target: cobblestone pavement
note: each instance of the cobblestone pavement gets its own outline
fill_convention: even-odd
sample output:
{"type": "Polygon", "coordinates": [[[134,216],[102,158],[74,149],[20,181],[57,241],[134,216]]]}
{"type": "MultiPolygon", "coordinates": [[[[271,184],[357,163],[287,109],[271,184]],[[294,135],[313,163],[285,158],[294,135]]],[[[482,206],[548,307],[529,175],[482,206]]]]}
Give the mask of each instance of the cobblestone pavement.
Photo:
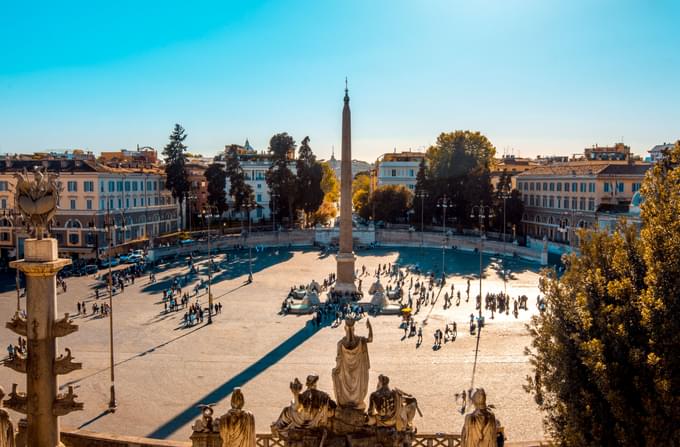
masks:
{"type": "MultiPolygon", "coordinates": [[[[60,350],[70,346],[77,361],[83,362],[83,369],[61,377],[62,388],[71,383],[86,409],[62,418],[62,426],[114,433],[187,440],[200,403],[215,403],[217,415],[227,411],[229,393],[235,385],[243,388],[247,408],[255,413],[258,432],[265,432],[291,398],[289,381],[316,371],[320,376],[319,388],[332,394],[331,370],[335,364],[336,343],[343,335],[342,328],[325,327],[314,330],[307,316],[280,316],[280,303],[292,285],[321,280],[336,267],[334,256],[321,254],[318,250],[255,250],[254,283],[244,284],[248,265],[246,252],[214,276],[213,295],[225,307],[214,319],[214,324],[183,328],[180,323],[183,312],[164,314],[160,291],[171,283],[172,279],[189,271],[185,264],[159,268],[156,284],[149,284],[148,277],[138,278],[124,293],[114,296],[115,368],[118,409],[114,414],[106,413],[109,389],[108,318],[75,315],[80,331],[59,341],[60,350]]],[[[462,305],[444,311],[442,295],[433,307],[422,308],[416,319],[419,323],[427,318],[423,345],[416,349],[416,337],[404,339],[398,316],[373,317],[374,341],[369,347],[371,364],[370,390],[376,385],[379,373],[389,375],[392,385],[417,396],[424,418],[415,420],[420,432],[459,432],[463,421],[453,395],[470,386],[477,339],[466,331],[470,313],[474,311],[473,299],[465,303],[465,276],[478,273],[478,254],[447,252],[447,271],[457,290],[462,290],[462,305]],[[435,352],[432,348],[434,331],[455,320],[458,324],[458,339],[435,352]]],[[[539,265],[512,259],[506,262],[512,273],[506,287],[511,296],[529,295],[529,311],[521,311],[518,320],[511,314],[489,319],[480,339],[475,385],[484,387],[511,441],[534,440],[543,438],[541,415],[531,397],[521,389],[530,368],[523,350],[531,342],[524,326],[535,309],[539,265]]],[[[398,262],[402,265],[418,263],[423,269],[441,270],[441,249],[381,249],[358,252],[357,267],[365,264],[372,273],[379,263],[398,262]]],[[[89,314],[94,300],[91,287],[97,283],[95,277],[68,278],[68,293],[58,295],[59,311],[76,314],[76,302],[87,298],[89,314]]],[[[504,290],[497,259],[485,256],[484,292],[504,290]]],[[[16,307],[16,295],[13,291],[0,294],[0,310],[7,321],[16,307]]],[[[22,375],[0,367],[0,382],[8,391],[14,381],[25,391],[22,375]]],[[[16,343],[16,336],[2,326],[0,333],[4,344],[16,343]]],[[[372,276],[362,276],[364,291],[376,279],[372,276]]],[[[478,280],[471,278],[471,297],[478,293],[478,280]]],[[[357,323],[357,333],[366,334],[364,322],[357,323]]],[[[201,304],[207,304],[207,294],[199,297],[201,304]]],[[[206,268],[201,269],[201,278],[206,278],[206,268]]]]}

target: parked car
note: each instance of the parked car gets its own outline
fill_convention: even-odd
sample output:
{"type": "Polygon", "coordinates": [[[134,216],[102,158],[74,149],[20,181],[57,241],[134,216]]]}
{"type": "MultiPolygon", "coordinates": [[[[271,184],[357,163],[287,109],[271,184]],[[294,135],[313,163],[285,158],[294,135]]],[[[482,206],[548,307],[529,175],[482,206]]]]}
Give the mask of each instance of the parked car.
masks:
{"type": "MultiPolygon", "coordinates": [[[[100,261],[101,268],[108,268],[109,266],[109,262],[108,257],[100,261]]],[[[111,258],[110,261],[110,266],[113,267],[117,266],[121,263],[120,262],[117,258],[111,258]]]]}
{"type": "MultiPolygon", "coordinates": [[[[129,264],[134,264],[140,262],[144,260],[144,256],[136,253],[130,254],[132,255],[127,256],[127,260],[125,262],[129,264]]],[[[122,256],[121,259],[122,261],[122,256]]]]}

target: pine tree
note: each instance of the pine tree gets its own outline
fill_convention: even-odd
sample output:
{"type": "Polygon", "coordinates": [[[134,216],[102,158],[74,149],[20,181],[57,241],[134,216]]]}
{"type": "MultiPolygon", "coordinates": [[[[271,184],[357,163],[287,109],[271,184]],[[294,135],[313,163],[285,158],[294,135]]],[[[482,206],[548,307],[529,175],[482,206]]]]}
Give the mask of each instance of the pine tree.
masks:
{"type": "Polygon", "coordinates": [[[232,196],[234,209],[238,212],[242,212],[245,204],[254,202],[254,197],[252,187],[246,183],[245,175],[241,166],[238,151],[237,145],[231,145],[227,153],[225,174],[229,179],[230,183],[229,196],[232,196]]]}
{"type": "Polygon", "coordinates": [[[272,162],[266,174],[266,181],[270,191],[274,195],[269,203],[273,211],[287,211],[288,221],[292,223],[294,219],[295,202],[297,190],[296,178],[289,166],[290,161],[293,159],[295,151],[295,142],[293,138],[286,133],[275,134],[270,140],[269,151],[272,158],[272,162]]]}
{"type": "Polygon", "coordinates": [[[220,216],[228,209],[226,198],[226,190],[225,192],[227,174],[222,165],[218,163],[214,163],[209,165],[204,174],[206,178],[207,182],[208,197],[207,199],[209,204],[216,209],[220,216]]]}
{"type": "Polygon", "coordinates": [[[180,208],[189,189],[190,185],[187,179],[186,168],[187,159],[186,154],[187,146],[183,143],[187,136],[183,127],[179,124],[175,124],[174,128],[169,138],[169,143],[164,147],[163,152],[165,164],[166,182],[166,186],[171,192],[173,197],[179,201],[180,208]]]}
{"type": "Polygon", "coordinates": [[[297,190],[296,206],[305,212],[306,220],[309,223],[311,214],[317,210],[322,204],[324,197],[324,193],[321,187],[323,172],[321,165],[317,161],[309,145],[310,137],[305,137],[301,143],[298,153],[298,158],[296,164],[297,190]]]}

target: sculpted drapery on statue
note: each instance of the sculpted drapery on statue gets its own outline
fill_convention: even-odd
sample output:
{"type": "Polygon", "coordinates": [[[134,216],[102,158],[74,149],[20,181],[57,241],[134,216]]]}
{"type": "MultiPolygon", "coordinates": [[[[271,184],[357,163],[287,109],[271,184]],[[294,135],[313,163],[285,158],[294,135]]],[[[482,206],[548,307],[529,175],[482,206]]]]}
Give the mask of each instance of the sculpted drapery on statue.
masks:
{"type": "Polygon", "coordinates": [[[253,415],[250,411],[243,410],[244,402],[244,397],[240,388],[235,388],[232,393],[231,402],[231,409],[219,419],[219,430],[223,447],[256,447],[255,421],[253,415]]]}
{"type": "Polygon", "coordinates": [[[422,417],[415,397],[396,388],[391,390],[389,387],[389,378],[381,374],[378,379],[378,386],[376,391],[371,394],[370,399],[368,412],[368,424],[380,427],[393,427],[400,431],[409,430],[413,428],[412,422],[415,416],[416,412],[422,417]]]}
{"type": "Polygon", "coordinates": [[[293,402],[282,411],[277,421],[270,426],[273,434],[285,436],[290,429],[326,429],[330,427],[332,418],[336,408],[336,404],[327,393],[317,389],[318,379],[318,375],[314,374],[310,374],[306,380],[307,389],[302,393],[302,383],[296,378],[290,385],[290,389],[293,395],[293,402]]]}
{"type": "Polygon", "coordinates": [[[361,410],[365,409],[365,400],[368,390],[368,384],[370,364],[367,346],[373,339],[371,323],[367,320],[366,325],[368,329],[368,337],[357,336],[354,332],[355,320],[347,319],[345,323],[345,336],[338,342],[337,349],[336,366],[332,371],[332,375],[336,400],[339,406],[349,408],[355,408],[361,410]]]}
{"type": "Polygon", "coordinates": [[[477,388],[472,395],[471,399],[475,407],[474,411],[466,416],[461,436],[461,447],[497,447],[497,423],[494,413],[486,406],[486,395],[483,388],[477,388]]]}

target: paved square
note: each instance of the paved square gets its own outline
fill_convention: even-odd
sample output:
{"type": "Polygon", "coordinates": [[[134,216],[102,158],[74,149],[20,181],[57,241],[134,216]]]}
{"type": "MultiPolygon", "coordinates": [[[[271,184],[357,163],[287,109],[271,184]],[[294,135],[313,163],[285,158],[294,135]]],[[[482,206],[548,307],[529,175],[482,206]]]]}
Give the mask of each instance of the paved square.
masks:
{"type": "MultiPolygon", "coordinates": [[[[221,264],[228,268],[214,275],[213,295],[224,307],[211,326],[201,324],[185,329],[180,323],[185,310],[165,314],[161,290],[189,270],[184,261],[157,270],[157,282],[151,285],[146,275],[114,297],[115,367],[118,408],[114,414],[105,413],[109,396],[108,318],[92,317],[93,296],[91,287],[98,282],[93,276],[67,279],[68,292],[58,296],[59,312],[77,314],[76,303],[86,298],[89,316],[74,316],[79,332],[59,340],[59,348],[70,347],[76,360],[83,363],[83,369],[60,378],[62,388],[71,383],[86,409],[62,418],[62,426],[114,433],[188,440],[191,424],[198,414],[198,403],[217,403],[216,414],[226,412],[229,393],[234,386],[242,386],[248,409],[254,412],[258,432],[269,432],[269,426],[292,398],[287,384],[295,377],[303,378],[313,371],[320,375],[319,388],[333,394],[330,371],[335,365],[336,344],[343,334],[342,328],[312,328],[309,316],[279,316],[280,304],[292,285],[307,284],[313,279],[320,282],[335,269],[335,258],[315,250],[269,249],[255,255],[253,284],[244,284],[248,252],[238,252],[238,259],[221,264]]],[[[423,345],[416,349],[416,336],[404,339],[399,316],[373,317],[374,341],[369,347],[371,365],[369,394],[376,387],[378,374],[390,376],[392,385],[417,396],[424,417],[414,420],[420,432],[459,432],[464,421],[454,401],[454,394],[469,387],[474,362],[476,338],[466,331],[479,281],[471,279],[471,302],[465,303],[465,276],[478,273],[478,254],[447,252],[448,291],[451,280],[463,296],[461,306],[443,310],[443,293],[433,307],[423,307],[415,319],[419,322],[427,318],[423,345]],[[444,344],[438,352],[432,349],[434,331],[455,320],[458,324],[458,340],[444,344]]],[[[521,311],[517,320],[511,314],[489,319],[481,337],[475,386],[484,386],[510,441],[542,439],[541,415],[530,396],[521,389],[530,368],[523,350],[531,342],[524,326],[535,310],[539,265],[511,259],[506,262],[513,273],[506,287],[513,298],[524,293],[529,296],[529,311],[521,311]]],[[[441,270],[441,250],[412,248],[396,249],[381,248],[357,253],[357,267],[364,265],[372,273],[379,263],[419,264],[424,269],[441,270]]],[[[497,259],[485,256],[486,275],[482,292],[503,291],[503,282],[497,271],[497,259]]],[[[16,381],[25,392],[24,377],[6,368],[0,368],[0,382],[8,392],[16,381]]],[[[14,290],[0,294],[0,309],[7,322],[17,306],[14,290]]],[[[0,330],[4,344],[17,343],[17,336],[2,326],[0,330]]],[[[364,292],[375,279],[372,275],[362,277],[364,292]]],[[[357,323],[357,332],[362,335],[367,331],[363,320],[357,323]]],[[[200,278],[206,278],[206,264],[201,265],[200,278]]],[[[207,294],[198,296],[204,306],[207,302],[207,294]]],[[[193,282],[182,290],[193,291],[193,282]]]]}

